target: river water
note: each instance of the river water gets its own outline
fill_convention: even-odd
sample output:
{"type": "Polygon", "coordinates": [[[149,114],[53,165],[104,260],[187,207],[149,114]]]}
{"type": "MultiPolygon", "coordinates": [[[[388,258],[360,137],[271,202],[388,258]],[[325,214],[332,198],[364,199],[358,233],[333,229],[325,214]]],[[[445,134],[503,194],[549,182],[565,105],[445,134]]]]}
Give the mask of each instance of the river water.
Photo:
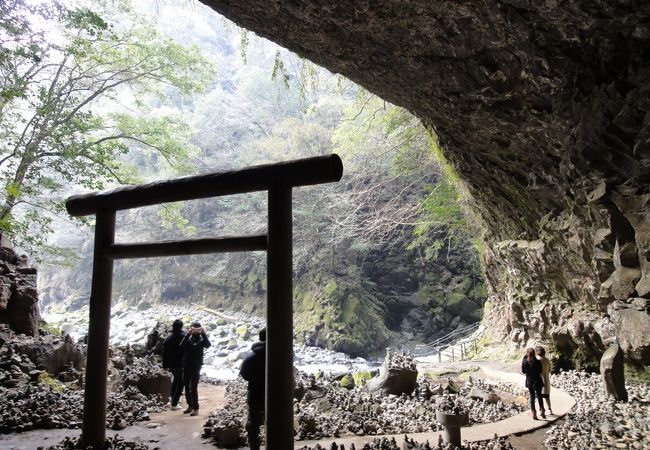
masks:
{"type": "MultiPolygon", "coordinates": [[[[211,378],[227,380],[236,378],[243,358],[257,339],[259,330],[265,325],[263,319],[254,316],[237,313],[229,313],[211,310],[195,305],[178,306],[164,305],[155,305],[140,311],[124,303],[117,303],[112,308],[110,341],[112,345],[140,344],[145,345],[149,333],[159,321],[165,321],[169,323],[176,318],[182,319],[186,327],[193,321],[198,320],[206,330],[212,346],[205,351],[203,374],[211,378]]],[[[298,369],[308,373],[315,373],[319,371],[336,375],[344,373],[376,369],[379,365],[379,361],[371,361],[361,358],[353,358],[343,353],[301,345],[294,341],[294,364],[298,369]]],[[[41,314],[47,323],[71,335],[76,340],[87,334],[88,326],[88,310],[87,306],[73,312],[57,310],[57,305],[51,305],[41,314]]]]}

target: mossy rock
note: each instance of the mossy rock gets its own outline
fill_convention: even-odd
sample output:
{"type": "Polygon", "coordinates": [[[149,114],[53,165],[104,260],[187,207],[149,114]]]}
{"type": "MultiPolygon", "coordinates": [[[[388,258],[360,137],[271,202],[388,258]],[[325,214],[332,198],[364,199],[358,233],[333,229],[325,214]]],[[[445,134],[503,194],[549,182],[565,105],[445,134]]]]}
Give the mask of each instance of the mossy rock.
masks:
{"type": "Polygon", "coordinates": [[[373,378],[373,375],[371,371],[359,371],[361,372],[356,372],[352,374],[353,379],[355,384],[355,386],[365,386],[369,380],[373,378]]]}
{"type": "Polygon", "coordinates": [[[150,302],[146,301],[142,301],[137,305],[136,310],[139,311],[144,311],[149,309],[153,306],[152,305],[150,302]]]}
{"type": "Polygon", "coordinates": [[[228,320],[224,318],[218,318],[216,322],[216,325],[220,326],[224,326],[228,324],[228,320]]]}
{"type": "Polygon", "coordinates": [[[233,339],[231,339],[228,343],[226,347],[228,350],[232,350],[236,349],[238,345],[237,346],[237,341],[233,339]]]}
{"type": "Polygon", "coordinates": [[[355,382],[354,377],[349,374],[347,374],[339,381],[339,385],[343,388],[348,389],[353,389],[355,386],[355,382]]]}
{"type": "Polygon", "coordinates": [[[250,330],[247,325],[243,325],[236,328],[235,331],[238,336],[243,339],[246,340],[250,338],[250,330]]]}
{"type": "Polygon", "coordinates": [[[213,322],[208,322],[204,324],[204,328],[207,330],[211,331],[216,329],[217,328],[217,324],[213,322]]]}
{"type": "Polygon", "coordinates": [[[40,329],[41,329],[48,334],[55,335],[60,335],[61,331],[59,327],[51,323],[45,323],[45,322],[41,324],[40,329]]]}

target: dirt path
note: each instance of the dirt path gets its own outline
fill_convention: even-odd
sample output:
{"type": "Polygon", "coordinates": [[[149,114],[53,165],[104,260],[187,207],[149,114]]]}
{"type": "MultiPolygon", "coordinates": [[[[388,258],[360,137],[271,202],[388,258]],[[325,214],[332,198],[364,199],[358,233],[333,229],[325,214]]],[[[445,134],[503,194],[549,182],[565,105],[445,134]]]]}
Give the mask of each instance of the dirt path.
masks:
{"type": "MultiPolygon", "coordinates": [[[[225,404],[225,388],[221,386],[216,386],[200,384],[199,393],[200,412],[198,416],[193,417],[183,414],[182,410],[176,411],[166,411],[156,414],[152,414],[150,422],[143,422],[119,431],[107,430],[107,435],[112,436],[116,434],[127,440],[140,440],[153,447],[158,447],[165,450],[208,450],[217,448],[201,437],[202,427],[209,412],[221,407],[225,404]]],[[[35,450],[39,447],[44,447],[54,445],[68,436],[72,437],[80,435],[80,430],[37,430],[24,433],[8,435],[0,435],[0,450],[35,450]]]]}

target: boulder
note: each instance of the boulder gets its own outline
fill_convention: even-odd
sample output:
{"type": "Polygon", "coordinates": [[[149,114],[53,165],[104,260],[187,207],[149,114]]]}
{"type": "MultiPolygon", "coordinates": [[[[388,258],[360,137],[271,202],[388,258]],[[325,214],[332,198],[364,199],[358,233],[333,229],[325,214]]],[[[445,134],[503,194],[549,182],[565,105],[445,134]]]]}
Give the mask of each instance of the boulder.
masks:
{"type": "Polygon", "coordinates": [[[236,333],[241,339],[246,340],[250,338],[250,331],[247,325],[240,325],[242,326],[238,326],[235,330],[236,333]]]}
{"type": "Polygon", "coordinates": [[[82,351],[67,334],[66,337],[48,335],[35,338],[25,339],[16,345],[19,352],[26,355],[34,364],[37,370],[46,370],[50,373],[55,375],[71,367],[79,371],[83,368],[85,361],[85,355],[82,351]]]}
{"type": "Polygon", "coordinates": [[[600,364],[600,371],[603,378],[605,392],[607,396],[612,396],[618,401],[628,401],[628,395],[625,387],[624,372],[624,361],[623,352],[617,343],[606,350],[601,359],[600,364]]]}
{"type": "Polygon", "coordinates": [[[608,299],[625,300],[635,291],[635,287],[641,278],[641,271],[637,268],[629,268],[620,266],[616,269],[606,281],[601,284],[599,297],[608,299]]]}
{"type": "Polygon", "coordinates": [[[487,403],[496,403],[501,399],[498,395],[492,391],[485,391],[477,386],[473,386],[469,393],[469,398],[479,399],[487,403]]]}
{"type": "Polygon", "coordinates": [[[339,382],[339,383],[341,387],[350,390],[348,389],[352,389],[355,387],[355,383],[354,378],[349,374],[347,374],[341,378],[339,382]]]}
{"type": "Polygon", "coordinates": [[[382,392],[385,394],[392,394],[394,395],[409,394],[415,389],[418,371],[404,368],[388,368],[384,366],[380,371],[379,376],[370,380],[367,385],[368,390],[372,392],[382,392]]]}
{"type": "Polygon", "coordinates": [[[650,316],[648,312],[650,300],[642,298],[634,298],[630,303],[618,302],[609,305],[608,311],[612,321],[615,325],[618,342],[622,351],[627,359],[646,365],[650,364],[650,316]]]}
{"type": "Polygon", "coordinates": [[[167,372],[153,359],[148,358],[146,359],[140,359],[125,368],[123,372],[124,387],[135,386],[142,394],[149,395],[159,395],[163,403],[168,402],[171,389],[171,375],[167,372]]]}
{"type": "Polygon", "coordinates": [[[149,333],[147,336],[146,348],[148,352],[151,352],[158,355],[162,355],[163,351],[163,343],[169,332],[170,328],[168,324],[164,322],[157,322],[153,329],[149,333]]]}
{"type": "Polygon", "coordinates": [[[144,375],[137,379],[135,385],[141,393],[148,395],[159,395],[161,398],[163,403],[167,403],[169,401],[169,397],[171,390],[171,376],[166,373],[160,373],[153,375],[144,375]]]}
{"type": "Polygon", "coordinates": [[[450,392],[448,393],[458,394],[460,391],[460,387],[450,378],[448,378],[446,382],[441,385],[443,391],[450,392]]]}

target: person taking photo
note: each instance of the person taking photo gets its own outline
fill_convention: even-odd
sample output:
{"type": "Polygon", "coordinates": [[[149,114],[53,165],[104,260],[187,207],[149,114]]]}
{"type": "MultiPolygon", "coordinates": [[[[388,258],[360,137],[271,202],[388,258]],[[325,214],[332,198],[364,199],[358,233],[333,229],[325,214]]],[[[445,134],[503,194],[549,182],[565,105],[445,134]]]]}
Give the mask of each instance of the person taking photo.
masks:
{"type": "Polygon", "coordinates": [[[200,377],[200,373],[203,362],[204,349],[211,346],[208,337],[198,321],[193,321],[187,333],[183,338],[180,344],[183,352],[183,377],[187,407],[182,413],[194,416],[198,415],[199,408],[198,393],[198,385],[200,377]]]}

